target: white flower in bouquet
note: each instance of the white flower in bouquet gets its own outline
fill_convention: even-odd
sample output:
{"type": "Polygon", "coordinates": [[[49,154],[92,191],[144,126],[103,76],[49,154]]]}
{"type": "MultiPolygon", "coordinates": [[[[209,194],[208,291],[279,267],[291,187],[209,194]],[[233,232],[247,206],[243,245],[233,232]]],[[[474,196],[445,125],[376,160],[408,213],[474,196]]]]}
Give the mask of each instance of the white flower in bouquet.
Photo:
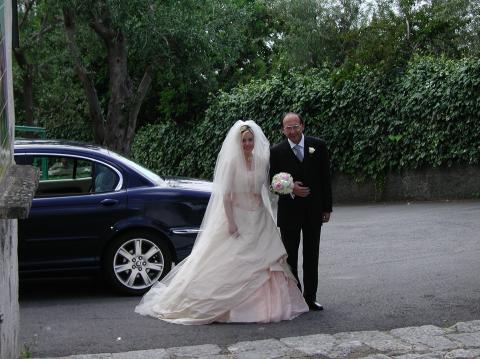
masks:
{"type": "Polygon", "coordinates": [[[272,191],[279,194],[289,194],[293,192],[294,185],[293,178],[289,173],[284,172],[280,172],[280,173],[275,174],[272,179],[271,188],[272,191]]]}

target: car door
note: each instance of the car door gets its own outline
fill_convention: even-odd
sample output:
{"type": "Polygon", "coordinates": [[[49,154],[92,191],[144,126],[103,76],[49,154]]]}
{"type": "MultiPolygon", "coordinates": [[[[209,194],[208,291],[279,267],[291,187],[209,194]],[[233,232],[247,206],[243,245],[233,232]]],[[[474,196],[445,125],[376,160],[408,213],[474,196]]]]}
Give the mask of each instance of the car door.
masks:
{"type": "Polygon", "coordinates": [[[65,269],[97,268],[99,264],[103,243],[113,230],[114,224],[127,215],[127,196],[121,171],[112,165],[81,157],[37,154],[38,155],[26,155],[22,158],[16,157],[17,163],[31,164],[41,168],[41,177],[38,189],[28,218],[19,222],[19,265],[21,271],[54,271],[65,269]],[[95,184],[98,175],[101,171],[109,174],[108,182],[101,188],[95,184]]]}

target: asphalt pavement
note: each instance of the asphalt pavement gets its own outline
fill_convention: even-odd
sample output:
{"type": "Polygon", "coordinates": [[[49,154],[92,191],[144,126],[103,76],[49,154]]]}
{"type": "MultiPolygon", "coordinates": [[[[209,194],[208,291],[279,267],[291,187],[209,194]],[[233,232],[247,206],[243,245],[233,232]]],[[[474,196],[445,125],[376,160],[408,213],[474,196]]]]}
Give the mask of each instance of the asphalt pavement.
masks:
{"type": "Polygon", "coordinates": [[[137,315],[132,310],[140,298],[119,297],[105,288],[101,282],[90,279],[75,279],[23,281],[20,289],[21,345],[33,357],[51,358],[85,354],[107,353],[83,358],[154,358],[194,357],[188,351],[206,358],[342,357],[397,358],[407,359],[421,358],[441,358],[480,357],[476,351],[479,346],[468,346],[458,338],[480,343],[479,325],[480,313],[480,201],[386,203],[335,207],[331,222],[324,227],[321,239],[318,300],[326,307],[324,312],[309,312],[292,321],[267,324],[215,324],[197,327],[176,325],[137,315]],[[405,339],[409,332],[436,341],[440,336],[454,341],[455,345],[445,347],[416,345],[405,339]],[[379,351],[377,340],[410,346],[411,351],[379,351]],[[273,354],[265,354],[265,347],[272,348],[273,354]],[[304,346],[315,349],[303,351],[304,346]],[[344,338],[355,338],[345,343],[344,338]]]}

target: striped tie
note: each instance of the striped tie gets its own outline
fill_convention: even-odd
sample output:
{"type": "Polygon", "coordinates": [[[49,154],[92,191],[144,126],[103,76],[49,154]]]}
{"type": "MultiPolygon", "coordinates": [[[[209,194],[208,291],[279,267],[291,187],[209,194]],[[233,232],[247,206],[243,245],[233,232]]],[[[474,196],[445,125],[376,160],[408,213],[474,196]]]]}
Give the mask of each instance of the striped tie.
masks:
{"type": "Polygon", "coordinates": [[[301,162],[303,162],[303,154],[300,146],[299,145],[295,145],[293,148],[293,150],[296,156],[299,160],[301,162]]]}

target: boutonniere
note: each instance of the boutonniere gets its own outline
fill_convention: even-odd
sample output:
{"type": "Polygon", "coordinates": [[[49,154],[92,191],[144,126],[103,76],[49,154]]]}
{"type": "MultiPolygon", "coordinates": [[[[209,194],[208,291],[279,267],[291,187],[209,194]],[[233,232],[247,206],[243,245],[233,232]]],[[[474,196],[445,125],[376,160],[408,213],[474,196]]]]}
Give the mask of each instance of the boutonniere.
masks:
{"type": "Polygon", "coordinates": [[[308,149],[310,154],[313,154],[315,152],[315,148],[313,147],[309,147],[309,149],[308,149]]]}

